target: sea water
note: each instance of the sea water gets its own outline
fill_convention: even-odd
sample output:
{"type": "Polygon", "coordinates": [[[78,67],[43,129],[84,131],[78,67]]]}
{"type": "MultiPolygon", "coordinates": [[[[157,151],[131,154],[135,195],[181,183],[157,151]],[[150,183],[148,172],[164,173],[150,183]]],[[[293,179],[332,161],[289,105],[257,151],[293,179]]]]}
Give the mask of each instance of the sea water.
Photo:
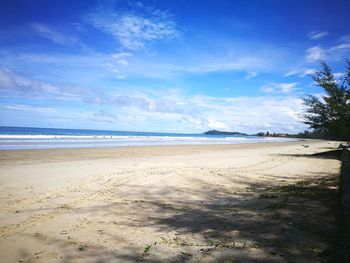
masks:
{"type": "Polygon", "coordinates": [[[251,136],[239,136],[192,134],[170,133],[138,132],[126,131],[91,130],[75,129],[40,128],[0,126],[0,150],[34,149],[55,148],[69,148],[92,147],[110,147],[133,146],[171,145],[183,145],[188,144],[192,145],[205,144],[231,144],[290,141],[294,139],[282,138],[263,137],[251,136]]]}

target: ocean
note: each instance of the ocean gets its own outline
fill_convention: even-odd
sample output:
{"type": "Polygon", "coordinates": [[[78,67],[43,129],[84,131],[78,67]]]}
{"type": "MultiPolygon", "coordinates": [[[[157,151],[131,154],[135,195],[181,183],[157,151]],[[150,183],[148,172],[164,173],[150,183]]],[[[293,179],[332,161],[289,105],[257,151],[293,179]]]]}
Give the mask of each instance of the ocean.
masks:
{"type": "Polygon", "coordinates": [[[249,136],[238,136],[194,134],[166,133],[143,132],[121,131],[95,130],[73,129],[44,128],[16,127],[0,126],[0,150],[38,149],[53,148],[69,148],[92,147],[110,147],[141,146],[164,145],[183,145],[188,144],[192,145],[205,144],[231,144],[290,141],[296,139],[249,136]]]}

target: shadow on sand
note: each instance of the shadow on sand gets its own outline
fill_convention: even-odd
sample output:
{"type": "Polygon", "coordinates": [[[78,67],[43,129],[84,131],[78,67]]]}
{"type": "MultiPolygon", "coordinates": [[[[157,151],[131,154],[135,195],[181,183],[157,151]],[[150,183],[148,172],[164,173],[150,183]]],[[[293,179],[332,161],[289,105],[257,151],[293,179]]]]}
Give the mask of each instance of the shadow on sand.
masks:
{"type": "Polygon", "coordinates": [[[341,157],[343,149],[335,149],[337,150],[333,150],[322,152],[311,154],[279,154],[279,156],[283,156],[298,157],[318,158],[331,159],[341,160],[341,157]]]}
{"type": "MultiPolygon", "coordinates": [[[[141,189],[130,189],[136,191],[141,191],[146,199],[136,202],[132,200],[126,200],[130,209],[130,215],[137,217],[140,212],[146,216],[147,220],[117,222],[135,229],[150,227],[155,228],[159,233],[176,232],[176,236],[166,239],[155,240],[147,251],[131,245],[121,250],[108,250],[103,247],[90,248],[88,244],[82,249],[72,240],[71,245],[76,250],[83,250],[76,254],[68,252],[62,257],[62,262],[76,262],[83,258],[88,262],[178,262],[207,260],[213,262],[341,262],[337,249],[340,237],[337,221],[338,201],[337,196],[338,174],[321,174],[314,174],[311,180],[277,186],[256,183],[252,185],[247,184],[244,190],[235,192],[219,185],[208,184],[205,180],[196,179],[197,189],[193,190],[183,189],[183,198],[174,200],[173,196],[180,189],[170,187],[162,190],[145,187],[141,189]],[[163,258],[153,252],[158,246],[168,253],[163,258]],[[189,198],[195,196],[196,200],[189,198]]],[[[124,204],[120,203],[107,203],[100,206],[93,206],[83,209],[86,214],[98,214],[118,217],[117,211],[124,204]]],[[[66,239],[46,239],[42,237],[42,243],[53,242],[64,248],[67,244],[66,239]]],[[[117,238],[117,233],[108,233],[110,239],[117,238]]],[[[35,260],[27,257],[26,262],[35,262],[35,260]]],[[[319,158],[319,154],[306,157],[319,158]]],[[[330,158],[327,153],[321,158],[330,158]]]]}

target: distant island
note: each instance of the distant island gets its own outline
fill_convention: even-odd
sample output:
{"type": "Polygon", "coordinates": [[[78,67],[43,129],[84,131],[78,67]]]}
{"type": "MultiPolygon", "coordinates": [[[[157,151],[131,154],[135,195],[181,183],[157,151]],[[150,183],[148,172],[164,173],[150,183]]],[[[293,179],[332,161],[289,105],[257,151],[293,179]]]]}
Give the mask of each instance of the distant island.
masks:
{"type": "Polygon", "coordinates": [[[248,134],[237,132],[231,132],[223,131],[213,130],[209,130],[211,131],[204,132],[204,134],[209,135],[235,135],[248,136],[248,134]]]}

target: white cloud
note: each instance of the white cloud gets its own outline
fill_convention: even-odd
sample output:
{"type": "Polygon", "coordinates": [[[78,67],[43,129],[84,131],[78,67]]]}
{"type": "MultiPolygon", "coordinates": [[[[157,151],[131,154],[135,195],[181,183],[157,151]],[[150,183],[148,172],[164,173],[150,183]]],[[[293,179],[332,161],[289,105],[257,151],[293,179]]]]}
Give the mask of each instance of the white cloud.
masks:
{"type": "Polygon", "coordinates": [[[265,58],[258,55],[256,56],[241,55],[241,56],[232,57],[228,54],[219,58],[209,58],[204,61],[198,61],[197,64],[186,67],[182,67],[183,72],[184,71],[198,73],[206,73],[224,71],[229,71],[242,70],[251,72],[250,75],[256,74],[255,70],[251,69],[263,69],[264,62],[266,67],[269,67],[266,62],[265,58]]]}
{"type": "Polygon", "coordinates": [[[311,40],[318,40],[328,35],[329,33],[325,31],[324,32],[318,31],[313,31],[309,33],[308,36],[311,40]]]}
{"type": "MultiPolygon", "coordinates": [[[[119,124],[114,128],[130,130],[134,130],[141,127],[145,130],[156,131],[170,131],[175,130],[185,132],[202,132],[210,129],[231,130],[252,133],[269,130],[279,132],[297,132],[305,128],[298,116],[302,110],[302,100],[298,98],[285,96],[233,97],[228,98],[201,96],[184,96],[176,90],[166,90],[162,92],[146,93],[146,91],[112,91],[98,92],[94,89],[54,84],[28,78],[3,68],[0,72],[0,84],[2,95],[10,93],[12,97],[23,98],[31,98],[31,102],[42,103],[51,100],[64,100],[84,104],[91,109],[97,108],[100,110],[91,113],[85,112],[83,116],[78,109],[72,108],[69,117],[72,122],[79,120],[79,124],[93,121],[110,124],[119,124]]],[[[65,118],[66,113],[61,109],[48,107],[44,105],[34,107],[6,103],[7,111],[25,111],[33,116],[38,112],[47,110],[44,114],[65,118]]],[[[272,83],[272,92],[288,93],[293,89],[296,83],[272,83]]]]}
{"type": "Polygon", "coordinates": [[[344,74],[346,73],[339,72],[335,72],[337,73],[333,73],[333,76],[336,78],[340,78],[346,75],[344,74]]]}
{"type": "Polygon", "coordinates": [[[326,51],[322,48],[318,46],[316,46],[309,48],[306,52],[306,58],[308,61],[312,61],[323,60],[326,58],[326,51]]]}
{"type": "Polygon", "coordinates": [[[224,122],[219,121],[211,116],[205,116],[207,117],[201,116],[202,117],[196,116],[183,114],[179,114],[178,116],[178,120],[182,122],[187,123],[197,128],[195,129],[199,129],[202,131],[209,130],[207,129],[226,130],[230,130],[230,126],[223,123],[224,122]]]}
{"type": "Polygon", "coordinates": [[[304,129],[305,125],[302,124],[299,116],[303,109],[303,102],[301,99],[294,97],[268,97],[264,96],[258,97],[242,97],[220,98],[202,96],[198,96],[190,99],[193,103],[202,109],[202,117],[207,116],[215,116],[216,120],[226,125],[227,130],[241,131],[251,133],[268,130],[272,131],[287,132],[296,132],[304,129]]]}
{"type": "Polygon", "coordinates": [[[213,53],[208,50],[191,50],[191,52],[187,52],[180,50],[169,52],[155,54],[151,52],[122,52],[106,54],[107,53],[90,52],[82,54],[64,54],[60,53],[42,54],[44,53],[37,54],[0,51],[0,59],[3,64],[15,68],[24,68],[29,71],[33,68],[40,69],[40,74],[45,75],[45,78],[55,77],[59,74],[64,75],[65,81],[73,82],[84,80],[87,85],[102,79],[111,78],[125,79],[135,77],[142,77],[158,79],[173,79],[185,75],[235,71],[248,73],[250,77],[259,72],[265,73],[278,72],[291,63],[281,57],[287,57],[283,50],[276,48],[261,47],[258,51],[248,50],[237,51],[231,46],[213,53]]]}
{"type": "Polygon", "coordinates": [[[230,129],[228,125],[227,125],[222,122],[218,121],[211,117],[210,116],[207,120],[207,124],[208,128],[222,130],[228,130],[230,129]]]}
{"type": "Polygon", "coordinates": [[[328,57],[332,59],[333,60],[341,60],[349,57],[350,53],[350,41],[348,42],[344,42],[334,46],[330,47],[327,51],[328,57]]]}
{"type": "Polygon", "coordinates": [[[283,75],[285,77],[294,76],[292,75],[296,75],[300,72],[297,70],[293,69],[291,70],[290,70],[283,75]]]}
{"type": "Polygon", "coordinates": [[[131,55],[133,54],[126,52],[122,52],[118,53],[115,53],[111,55],[111,58],[107,64],[106,62],[106,65],[115,75],[118,79],[125,79],[126,77],[125,71],[126,72],[127,71],[126,68],[129,64],[129,62],[128,58],[133,56],[131,55]]]}
{"type": "Polygon", "coordinates": [[[57,92],[58,89],[54,85],[36,80],[24,77],[9,70],[5,68],[0,68],[0,90],[9,91],[20,92],[37,93],[48,92],[52,93],[57,92]]]}
{"type": "Polygon", "coordinates": [[[189,115],[183,115],[179,117],[180,121],[188,122],[188,123],[192,124],[196,127],[201,128],[203,125],[205,123],[203,119],[194,117],[189,115]]]}
{"type": "Polygon", "coordinates": [[[263,86],[260,90],[263,92],[268,93],[288,93],[292,91],[298,83],[294,82],[295,83],[276,83],[272,82],[268,84],[263,86]]]}
{"type": "Polygon", "coordinates": [[[0,89],[14,89],[12,88],[16,87],[16,81],[14,77],[9,70],[0,68],[0,89]]]}
{"type": "Polygon", "coordinates": [[[14,110],[25,111],[29,111],[43,113],[50,113],[55,112],[55,109],[50,107],[45,107],[35,106],[23,104],[15,104],[13,105],[3,106],[3,108],[14,110]]]}
{"type": "Polygon", "coordinates": [[[294,69],[290,70],[283,75],[284,77],[295,76],[301,77],[301,78],[306,76],[313,75],[316,71],[316,69],[310,68],[296,68],[298,69],[294,69]]]}
{"type": "Polygon", "coordinates": [[[313,75],[316,71],[316,69],[310,68],[306,68],[308,69],[304,69],[299,76],[301,77],[313,75]]]}
{"type": "Polygon", "coordinates": [[[310,47],[312,48],[307,49],[306,54],[306,59],[310,62],[327,59],[329,61],[335,61],[342,60],[346,58],[350,55],[350,36],[346,35],[338,39],[338,44],[330,47],[328,48],[322,48],[318,46],[310,47]]]}
{"type": "MultiPolygon", "coordinates": [[[[94,108],[93,104],[98,103],[98,107],[99,111],[93,112],[84,111],[84,116],[78,110],[70,109],[69,117],[74,121],[83,124],[89,122],[105,123],[117,126],[104,126],[107,128],[115,128],[127,130],[135,130],[140,129],[152,131],[172,131],[176,130],[180,132],[203,132],[210,129],[214,129],[252,133],[268,130],[278,132],[298,132],[306,128],[301,122],[299,115],[303,108],[301,99],[293,97],[262,97],[235,97],[227,98],[200,96],[185,96],[177,98],[168,98],[168,96],[163,96],[151,97],[145,94],[114,94],[110,93],[103,96],[95,101],[87,101],[82,98],[79,102],[89,104],[94,108]]],[[[33,114],[40,112],[46,116],[62,116],[59,118],[64,118],[67,113],[59,109],[42,106],[38,108],[16,104],[14,105],[6,105],[7,109],[15,111],[21,110],[27,114],[33,114]]]]}
{"type": "Polygon", "coordinates": [[[135,50],[144,49],[148,44],[157,40],[178,38],[179,32],[176,27],[176,24],[169,13],[158,10],[148,11],[145,9],[143,14],[123,13],[118,13],[113,10],[100,10],[90,14],[88,17],[88,21],[96,28],[110,34],[119,41],[122,46],[130,50],[135,50]]]}
{"type": "Polygon", "coordinates": [[[303,109],[303,103],[301,99],[293,97],[239,97],[225,98],[202,96],[194,96],[181,99],[186,101],[186,109],[181,111],[172,110],[158,112],[158,104],[162,102],[162,97],[153,99],[155,105],[154,111],[150,111],[139,108],[132,108],[128,107],[122,108],[123,112],[117,115],[123,115],[136,116],[139,125],[143,126],[152,123],[152,130],[164,130],[164,126],[180,127],[176,122],[180,122],[183,128],[182,132],[202,132],[211,129],[238,131],[250,133],[255,133],[259,131],[296,132],[303,130],[305,126],[301,121],[299,116],[303,109]],[[158,127],[155,123],[159,123],[158,127]]]}
{"type": "Polygon", "coordinates": [[[245,78],[246,79],[248,80],[253,78],[257,76],[259,74],[255,71],[251,71],[247,72],[247,74],[245,78]]]}
{"type": "Polygon", "coordinates": [[[329,51],[336,50],[350,49],[350,43],[343,43],[338,45],[337,45],[330,48],[329,51]]]}
{"type": "Polygon", "coordinates": [[[37,23],[31,23],[30,25],[35,32],[40,36],[49,40],[59,45],[66,46],[70,46],[74,45],[78,43],[78,39],[74,37],[63,34],[56,31],[52,29],[45,25],[37,23]]]}
{"type": "Polygon", "coordinates": [[[87,96],[92,96],[97,90],[93,91],[93,90],[80,87],[75,85],[61,84],[59,85],[29,77],[27,77],[5,68],[0,68],[0,91],[8,94],[12,94],[12,96],[16,96],[30,98],[48,98],[60,100],[80,100],[87,96]]]}
{"type": "Polygon", "coordinates": [[[332,47],[328,49],[328,56],[333,60],[341,60],[349,58],[350,54],[350,35],[344,35],[346,36],[342,36],[339,40],[339,44],[332,47]]]}
{"type": "Polygon", "coordinates": [[[126,59],[124,58],[131,57],[132,55],[132,54],[128,52],[118,52],[120,53],[115,53],[111,55],[112,57],[113,58],[117,60],[122,59],[126,59]]]}
{"type": "Polygon", "coordinates": [[[157,111],[156,106],[156,104],[154,100],[147,97],[148,96],[136,95],[129,95],[123,94],[125,95],[118,95],[111,98],[108,103],[120,107],[137,107],[145,111],[157,111]]]}

